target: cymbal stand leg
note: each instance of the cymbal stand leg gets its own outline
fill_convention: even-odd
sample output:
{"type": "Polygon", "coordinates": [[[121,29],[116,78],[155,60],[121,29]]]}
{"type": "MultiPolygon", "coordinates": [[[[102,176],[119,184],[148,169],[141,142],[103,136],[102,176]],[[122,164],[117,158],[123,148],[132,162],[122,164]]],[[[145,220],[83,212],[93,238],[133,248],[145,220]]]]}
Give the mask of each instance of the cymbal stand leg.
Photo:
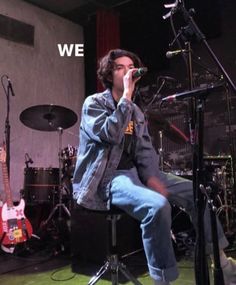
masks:
{"type": "Polygon", "coordinates": [[[61,156],[62,146],[62,138],[63,130],[60,126],[58,129],[59,138],[58,145],[58,151],[59,167],[59,203],[57,205],[59,209],[59,215],[58,217],[59,221],[61,220],[62,216],[62,206],[61,208],[62,202],[62,160],[61,156]]]}
{"type": "MultiPolygon", "coordinates": [[[[44,225],[45,227],[52,218],[56,212],[58,209],[60,214],[60,209],[63,208],[63,209],[68,216],[69,217],[71,217],[71,215],[68,209],[63,203],[60,203],[56,205],[51,212],[47,219],[47,221],[46,219],[43,223],[43,227],[44,225]]],[[[60,222],[60,219],[62,219],[60,216],[58,218],[60,222]]]]}
{"type": "Polygon", "coordinates": [[[70,211],[68,209],[62,201],[62,189],[63,191],[62,179],[63,175],[62,174],[62,159],[61,155],[62,151],[62,136],[63,130],[60,126],[58,129],[59,138],[58,149],[59,167],[59,182],[58,195],[59,193],[58,200],[58,204],[55,205],[46,221],[44,221],[43,225],[46,226],[58,209],[58,221],[62,221],[62,208],[69,218],[71,217],[70,211]]]}
{"type": "Polygon", "coordinates": [[[59,162],[59,203],[57,204],[59,211],[59,217],[58,215],[59,222],[62,218],[62,208],[64,211],[68,216],[69,217],[71,216],[69,211],[67,207],[66,207],[64,203],[62,203],[62,192],[63,188],[62,181],[63,177],[62,170],[62,159],[61,155],[62,151],[62,140],[63,128],[59,127],[58,129],[59,137],[59,145],[58,149],[59,153],[58,152],[59,162]]]}

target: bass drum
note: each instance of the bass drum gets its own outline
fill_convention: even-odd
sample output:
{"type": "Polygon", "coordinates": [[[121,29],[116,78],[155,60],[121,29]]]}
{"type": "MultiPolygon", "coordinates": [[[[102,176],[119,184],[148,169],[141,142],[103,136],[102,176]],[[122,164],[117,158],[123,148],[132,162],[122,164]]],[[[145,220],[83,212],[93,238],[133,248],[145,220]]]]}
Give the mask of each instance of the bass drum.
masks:
{"type": "Polygon", "coordinates": [[[55,195],[58,191],[59,185],[59,168],[24,168],[24,188],[22,192],[24,194],[22,195],[25,200],[27,204],[31,204],[31,205],[35,204],[52,203],[55,195]]]}

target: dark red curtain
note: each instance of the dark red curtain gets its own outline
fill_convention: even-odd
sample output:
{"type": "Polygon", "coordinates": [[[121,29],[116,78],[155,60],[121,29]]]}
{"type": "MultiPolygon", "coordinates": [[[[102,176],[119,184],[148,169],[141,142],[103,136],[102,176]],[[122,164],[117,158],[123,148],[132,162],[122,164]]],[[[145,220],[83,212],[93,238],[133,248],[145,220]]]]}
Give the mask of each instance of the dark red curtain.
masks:
{"type": "MultiPolygon", "coordinates": [[[[120,28],[119,17],[118,13],[115,12],[111,10],[98,10],[96,16],[96,47],[97,61],[107,53],[110,49],[119,48],[120,46],[120,28]]],[[[101,92],[104,88],[98,80],[97,83],[97,90],[101,92]]]]}

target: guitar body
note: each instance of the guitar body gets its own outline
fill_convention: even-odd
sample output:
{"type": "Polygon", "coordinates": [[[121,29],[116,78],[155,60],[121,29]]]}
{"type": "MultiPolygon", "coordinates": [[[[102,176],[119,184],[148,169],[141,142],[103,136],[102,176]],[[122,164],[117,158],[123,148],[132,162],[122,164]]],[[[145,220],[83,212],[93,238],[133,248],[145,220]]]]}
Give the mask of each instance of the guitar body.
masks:
{"type": "Polygon", "coordinates": [[[0,209],[0,236],[1,244],[4,245],[14,245],[18,243],[24,242],[32,236],[32,227],[29,221],[25,216],[24,212],[25,206],[25,202],[22,198],[17,206],[10,206],[9,207],[7,203],[4,203],[2,207],[0,209]]]}

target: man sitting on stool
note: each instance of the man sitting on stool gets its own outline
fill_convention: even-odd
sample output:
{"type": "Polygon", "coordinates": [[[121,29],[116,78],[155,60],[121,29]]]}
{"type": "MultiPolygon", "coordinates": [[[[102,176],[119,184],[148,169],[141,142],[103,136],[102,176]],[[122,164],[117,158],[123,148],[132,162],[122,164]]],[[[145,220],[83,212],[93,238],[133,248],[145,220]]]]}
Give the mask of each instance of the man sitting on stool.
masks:
{"type": "MultiPolygon", "coordinates": [[[[82,111],[80,130],[80,144],[78,150],[76,166],[73,179],[73,195],[78,204],[94,210],[108,210],[112,204],[121,209],[131,216],[140,221],[141,225],[143,244],[150,274],[156,285],[167,285],[178,277],[178,271],[171,238],[171,203],[181,207],[190,215],[194,224],[196,215],[194,208],[192,181],[159,171],[159,158],[152,145],[144,115],[138,106],[132,100],[135,92],[135,85],[140,78],[137,73],[142,64],[138,56],[128,51],[117,49],[109,51],[101,60],[98,72],[98,77],[107,89],[103,92],[92,95],[85,100],[82,111]]],[[[223,270],[226,285],[236,284],[236,262],[232,258],[227,258],[223,250],[228,244],[221,226],[218,221],[218,233],[221,263],[223,270]]],[[[204,215],[206,247],[208,253],[212,253],[212,248],[209,211],[207,209],[204,215]]]]}

